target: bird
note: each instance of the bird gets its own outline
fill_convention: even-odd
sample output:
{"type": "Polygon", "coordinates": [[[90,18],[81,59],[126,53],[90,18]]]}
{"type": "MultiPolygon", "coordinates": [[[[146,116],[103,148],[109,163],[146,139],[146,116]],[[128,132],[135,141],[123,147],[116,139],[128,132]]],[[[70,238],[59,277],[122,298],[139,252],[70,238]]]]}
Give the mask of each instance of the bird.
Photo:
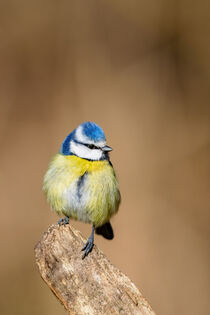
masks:
{"type": "Polygon", "coordinates": [[[114,168],[110,160],[109,154],[113,149],[107,145],[106,137],[103,130],[100,126],[93,122],[88,121],[81,124],[70,133],[66,137],[62,143],[60,150],[52,159],[43,180],[43,190],[47,200],[53,210],[60,216],[65,216],[58,221],[59,226],[69,224],[69,219],[72,219],[92,224],[92,232],[86,243],[82,249],[83,253],[82,260],[92,251],[94,244],[94,233],[98,234],[109,240],[113,239],[114,235],[113,229],[110,220],[113,215],[117,213],[121,200],[121,196],[118,182],[114,168]]]}

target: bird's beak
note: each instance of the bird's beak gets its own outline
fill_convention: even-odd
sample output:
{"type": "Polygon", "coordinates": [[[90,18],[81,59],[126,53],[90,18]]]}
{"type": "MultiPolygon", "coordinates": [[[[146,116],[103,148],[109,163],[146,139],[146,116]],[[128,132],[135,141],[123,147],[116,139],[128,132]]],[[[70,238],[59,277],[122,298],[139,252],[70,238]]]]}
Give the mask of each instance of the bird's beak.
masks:
{"type": "Polygon", "coordinates": [[[113,150],[112,148],[106,145],[107,146],[105,146],[101,149],[106,152],[109,152],[113,150]]]}

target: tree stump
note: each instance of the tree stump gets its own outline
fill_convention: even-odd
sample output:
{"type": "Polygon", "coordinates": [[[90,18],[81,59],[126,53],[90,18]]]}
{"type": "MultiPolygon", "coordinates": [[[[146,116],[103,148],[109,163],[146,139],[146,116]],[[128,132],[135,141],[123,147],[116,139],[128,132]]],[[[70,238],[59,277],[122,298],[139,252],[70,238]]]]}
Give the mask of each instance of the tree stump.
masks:
{"type": "Polygon", "coordinates": [[[36,246],[35,251],[36,261],[42,278],[65,307],[69,314],[81,315],[88,314],[94,315],[107,314],[122,314],[127,315],[131,314],[152,315],[156,315],[147,301],[128,277],[123,274],[120,270],[113,266],[95,244],[91,253],[83,260],[81,249],[84,245],[86,241],[81,235],[79,231],[76,230],[69,225],[63,226],[53,225],[44,234],[36,246]]]}

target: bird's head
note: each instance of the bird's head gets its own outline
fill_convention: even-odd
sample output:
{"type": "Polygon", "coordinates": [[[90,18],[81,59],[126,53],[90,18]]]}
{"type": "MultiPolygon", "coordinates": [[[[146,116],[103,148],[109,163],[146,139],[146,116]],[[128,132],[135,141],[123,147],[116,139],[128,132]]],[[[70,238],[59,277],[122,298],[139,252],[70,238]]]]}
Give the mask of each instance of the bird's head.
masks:
{"type": "Polygon", "coordinates": [[[101,127],[93,122],[85,122],[80,125],[67,136],[61,146],[60,153],[66,155],[75,155],[82,158],[90,160],[100,160],[109,159],[109,153],[112,149],[106,144],[106,140],[105,135],[101,127]]]}

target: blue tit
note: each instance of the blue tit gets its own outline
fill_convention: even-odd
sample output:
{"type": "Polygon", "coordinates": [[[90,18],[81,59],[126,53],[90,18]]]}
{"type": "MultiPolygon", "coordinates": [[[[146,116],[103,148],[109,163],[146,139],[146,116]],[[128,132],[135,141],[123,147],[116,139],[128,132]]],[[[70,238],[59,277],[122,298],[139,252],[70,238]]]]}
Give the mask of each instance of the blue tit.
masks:
{"type": "Polygon", "coordinates": [[[63,215],[66,217],[59,220],[58,224],[69,224],[69,218],[92,224],[92,232],[87,242],[82,250],[84,251],[83,258],[85,258],[92,250],[94,243],[94,232],[103,236],[107,239],[113,239],[114,236],[112,227],[110,223],[110,219],[118,210],[121,198],[117,179],[109,157],[109,153],[112,149],[107,145],[105,135],[101,127],[92,122],[85,122],[80,125],[67,136],[61,145],[60,152],[54,156],[44,177],[43,190],[52,209],[59,215],[63,215]]]}

